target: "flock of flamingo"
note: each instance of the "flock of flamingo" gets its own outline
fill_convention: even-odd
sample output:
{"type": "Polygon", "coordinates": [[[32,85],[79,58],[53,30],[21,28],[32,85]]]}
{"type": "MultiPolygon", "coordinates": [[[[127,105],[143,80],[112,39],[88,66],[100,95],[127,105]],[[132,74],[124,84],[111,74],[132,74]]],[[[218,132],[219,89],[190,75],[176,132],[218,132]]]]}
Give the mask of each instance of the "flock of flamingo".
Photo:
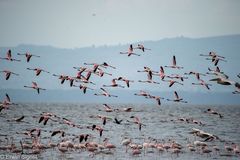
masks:
{"type": "MultiPolygon", "coordinates": [[[[79,125],[64,117],[48,112],[42,112],[40,115],[33,117],[39,119],[38,122],[41,127],[32,128],[28,130],[17,132],[15,135],[25,137],[18,143],[14,141],[14,136],[1,134],[0,145],[0,150],[10,153],[15,153],[19,155],[28,154],[40,154],[46,149],[55,148],[62,153],[78,151],[81,152],[89,152],[93,157],[100,153],[105,154],[114,154],[114,151],[123,147],[110,143],[110,138],[104,137],[104,126],[111,121],[117,125],[121,125],[124,120],[116,117],[110,119],[108,115],[99,115],[93,117],[101,120],[101,125],[95,124],[88,126],[79,125]],[[65,130],[59,130],[45,131],[44,126],[48,125],[48,121],[54,124],[58,124],[65,125],[71,128],[78,128],[80,133],[82,128],[88,129],[90,133],[78,134],[73,134],[69,133],[65,130]],[[46,144],[41,142],[41,136],[43,132],[47,132],[50,141],[46,144]],[[97,132],[102,139],[99,143],[94,140],[93,132],[97,132]],[[54,143],[51,139],[57,135],[59,135],[58,141],[54,143]],[[27,137],[32,141],[26,143],[23,139],[27,137]]],[[[111,94],[107,88],[115,87],[124,88],[129,88],[132,83],[139,83],[160,84],[160,82],[152,79],[156,77],[163,83],[167,83],[170,88],[176,85],[184,85],[184,81],[191,75],[196,76],[196,82],[191,84],[202,86],[209,90],[212,85],[201,78],[208,75],[215,77],[209,82],[215,82],[221,85],[233,85],[236,89],[232,94],[240,94],[240,83],[230,80],[228,76],[217,66],[220,61],[226,62],[226,58],[210,51],[208,55],[200,54],[200,56],[205,57],[215,65],[216,69],[208,68],[208,73],[201,73],[194,71],[189,71],[183,75],[175,74],[169,75],[165,74],[164,68],[171,68],[174,70],[180,70],[184,68],[176,63],[176,56],[173,56],[171,65],[161,66],[159,71],[155,71],[145,65],[142,70],[138,70],[139,74],[143,73],[147,75],[147,79],[135,81],[121,76],[113,78],[111,83],[100,86],[98,92],[94,93],[95,96],[118,97],[118,95],[111,94]]],[[[169,140],[161,141],[150,137],[141,144],[135,143],[131,137],[123,137],[121,144],[126,150],[130,155],[135,156],[143,154],[147,157],[150,148],[161,153],[167,152],[178,155],[186,151],[210,155],[213,153],[220,154],[220,150],[230,155],[240,156],[240,152],[239,145],[235,143],[226,144],[224,148],[217,146],[211,146],[210,142],[221,139],[219,137],[196,128],[194,127],[190,133],[197,137],[197,136],[205,140],[197,140],[190,142],[185,146],[178,143],[173,139],[169,140]]],[[[77,70],[76,76],[72,76],[60,74],[51,74],[59,79],[61,84],[69,80],[70,87],[78,87],[84,94],[89,90],[95,90],[93,86],[97,85],[90,79],[93,75],[100,77],[106,76],[112,76],[112,74],[107,72],[105,68],[118,69],[106,62],[100,64],[96,63],[84,63],[84,66],[78,67],[72,67],[77,70]]],[[[173,94],[174,98],[165,98],[158,95],[153,95],[141,89],[135,96],[140,96],[147,99],[151,99],[157,102],[157,105],[161,106],[161,100],[171,101],[175,103],[189,103],[180,97],[176,90],[173,94]]],[[[120,54],[125,54],[129,57],[134,56],[141,56],[141,53],[137,53],[139,49],[142,52],[151,52],[151,49],[147,48],[143,45],[139,44],[135,47],[131,44],[126,52],[120,52],[120,54]]],[[[0,116],[9,109],[10,106],[18,106],[18,104],[12,102],[9,95],[6,92],[6,98],[0,103],[0,116]]],[[[110,112],[122,112],[123,114],[127,112],[133,112],[135,108],[129,107],[116,109],[108,104],[103,104],[104,110],[107,114],[110,112]]],[[[136,116],[131,116],[127,122],[137,126],[140,133],[145,124],[141,122],[140,117],[136,116]]],[[[6,52],[6,57],[0,57],[0,59],[10,61],[20,62],[22,60],[13,57],[10,49],[6,52]]],[[[47,89],[39,87],[36,82],[32,82],[32,85],[24,85],[23,87],[36,90],[38,94],[47,89]]],[[[25,54],[17,53],[17,55],[25,57],[28,64],[34,58],[42,58],[39,56],[26,52],[25,54]]],[[[190,118],[179,118],[178,121],[199,125],[203,125],[201,122],[190,118]]],[[[34,71],[36,76],[40,76],[44,72],[50,74],[50,72],[40,68],[25,68],[30,71],[34,71]]],[[[21,76],[9,70],[2,70],[1,72],[5,74],[5,79],[8,80],[12,76],[21,76]]],[[[13,121],[24,125],[25,116],[21,116],[7,121],[10,123],[13,121]]],[[[223,118],[222,114],[210,108],[205,113],[219,116],[219,118],[223,118]]],[[[240,79],[240,73],[236,76],[240,79]]]]}

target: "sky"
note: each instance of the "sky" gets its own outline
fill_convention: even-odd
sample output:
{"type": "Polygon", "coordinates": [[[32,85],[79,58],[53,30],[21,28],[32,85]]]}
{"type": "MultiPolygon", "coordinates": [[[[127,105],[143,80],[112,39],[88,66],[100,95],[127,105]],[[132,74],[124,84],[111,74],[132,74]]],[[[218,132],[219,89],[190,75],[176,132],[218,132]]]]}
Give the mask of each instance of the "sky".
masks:
{"type": "Polygon", "coordinates": [[[161,0],[74,0],[70,1],[64,0],[20,0],[0,0],[0,47],[5,46],[15,46],[23,44],[48,45],[61,48],[76,48],[88,46],[113,45],[146,40],[157,40],[166,38],[182,36],[195,38],[234,34],[240,34],[240,0],[234,0],[169,0],[165,1],[161,0]]]}

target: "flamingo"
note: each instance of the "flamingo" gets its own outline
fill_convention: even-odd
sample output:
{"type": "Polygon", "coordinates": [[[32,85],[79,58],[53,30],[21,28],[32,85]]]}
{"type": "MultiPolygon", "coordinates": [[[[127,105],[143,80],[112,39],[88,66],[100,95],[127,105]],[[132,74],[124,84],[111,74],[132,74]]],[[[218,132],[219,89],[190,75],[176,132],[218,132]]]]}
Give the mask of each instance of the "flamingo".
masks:
{"type": "Polygon", "coordinates": [[[217,78],[210,79],[209,81],[216,81],[218,84],[223,85],[230,85],[235,84],[237,83],[228,79],[228,76],[221,75],[223,76],[217,76],[217,78]]]}
{"type": "Polygon", "coordinates": [[[104,62],[100,65],[102,66],[109,67],[115,69],[117,68],[113,66],[108,64],[107,62],[104,62]]]}
{"type": "Polygon", "coordinates": [[[179,66],[178,67],[176,63],[176,59],[175,55],[173,56],[172,65],[168,66],[166,66],[164,67],[170,68],[183,69],[183,67],[179,66]]]}
{"type": "Polygon", "coordinates": [[[68,76],[64,75],[59,75],[53,74],[53,76],[57,77],[61,80],[61,84],[63,84],[65,81],[66,80],[68,79],[68,76]]]}
{"type": "Polygon", "coordinates": [[[210,71],[205,74],[210,74],[215,75],[224,74],[224,72],[221,72],[220,68],[217,66],[215,70],[208,67],[208,71],[210,71]]]}
{"type": "Polygon", "coordinates": [[[114,121],[116,124],[122,124],[120,123],[124,120],[118,120],[115,116],[114,121]]]}
{"type": "Polygon", "coordinates": [[[178,84],[182,85],[184,84],[177,81],[173,80],[164,80],[162,81],[169,82],[169,87],[172,87],[175,83],[178,84]]]}
{"type": "Polygon", "coordinates": [[[133,117],[134,119],[133,123],[137,124],[139,128],[139,132],[140,130],[141,132],[142,124],[139,118],[137,117],[133,117]]]}
{"type": "Polygon", "coordinates": [[[6,54],[6,57],[5,58],[1,57],[0,58],[1,59],[11,61],[16,61],[20,62],[21,60],[16,59],[12,58],[11,50],[9,49],[6,54]]]}
{"type": "Polygon", "coordinates": [[[147,72],[147,76],[148,80],[142,81],[143,80],[138,80],[138,82],[145,83],[149,83],[160,84],[160,83],[152,80],[152,78],[153,72],[148,68],[144,68],[144,71],[137,71],[140,72],[147,72]]]}
{"type": "Polygon", "coordinates": [[[165,75],[164,70],[162,66],[160,66],[160,70],[159,73],[155,74],[154,72],[153,75],[157,75],[160,76],[160,77],[162,81],[165,77],[165,75]]]}
{"type": "Polygon", "coordinates": [[[179,98],[178,94],[175,90],[174,93],[175,99],[172,100],[168,99],[166,100],[169,101],[178,102],[187,103],[187,101],[183,101],[183,99],[181,98],[179,98]]]}
{"type": "Polygon", "coordinates": [[[113,111],[112,107],[108,106],[110,105],[104,104],[103,104],[106,112],[112,112],[113,111]]]}
{"type": "Polygon", "coordinates": [[[140,54],[133,53],[133,47],[131,43],[127,52],[120,52],[120,54],[127,54],[129,58],[132,54],[133,55],[140,56],[140,54]]]}
{"type": "Polygon", "coordinates": [[[84,63],[84,65],[93,65],[93,67],[92,72],[95,73],[99,67],[107,68],[102,64],[92,63],[84,63]]]}
{"type": "Polygon", "coordinates": [[[9,105],[18,105],[16,104],[11,102],[11,100],[8,94],[6,92],[5,96],[6,96],[4,100],[0,103],[0,112],[4,109],[8,109],[9,105]]]}
{"type": "Polygon", "coordinates": [[[99,133],[100,137],[102,137],[103,129],[103,128],[94,124],[93,126],[92,124],[92,130],[97,130],[99,133]]]}
{"type": "Polygon", "coordinates": [[[99,68],[97,69],[99,70],[94,73],[101,77],[105,76],[103,75],[105,74],[111,76],[113,75],[110,73],[105,72],[101,69],[99,68]]]}
{"type": "Polygon", "coordinates": [[[117,80],[115,77],[113,80],[112,78],[112,84],[110,85],[103,85],[103,87],[119,87],[124,88],[124,86],[122,86],[116,83],[116,79],[117,80]]]}
{"type": "Polygon", "coordinates": [[[200,83],[192,83],[192,85],[200,85],[204,86],[209,90],[211,89],[208,87],[212,85],[210,84],[209,84],[202,80],[200,80],[200,83]]]}
{"type": "Polygon", "coordinates": [[[145,98],[154,99],[156,100],[158,105],[159,105],[160,107],[161,103],[160,99],[165,99],[159,96],[148,95],[150,96],[147,97],[145,98]]]}
{"type": "Polygon", "coordinates": [[[222,114],[219,113],[219,112],[212,110],[214,109],[208,108],[210,109],[206,109],[208,110],[203,113],[213,114],[211,115],[217,115],[221,118],[223,118],[222,114]]]}
{"type": "Polygon", "coordinates": [[[32,86],[24,86],[25,88],[29,88],[36,89],[38,93],[39,94],[40,94],[40,90],[46,90],[46,89],[38,87],[37,83],[36,82],[32,82],[32,86]]]}
{"type": "Polygon", "coordinates": [[[194,71],[189,71],[188,73],[184,73],[184,75],[195,75],[200,74],[198,75],[206,76],[206,74],[201,73],[194,71]]]}
{"type": "Polygon", "coordinates": [[[213,57],[211,58],[206,58],[206,60],[211,60],[214,64],[216,67],[219,62],[220,61],[228,62],[225,60],[217,57],[213,57]]]}
{"type": "Polygon", "coordinates": [[[142,96],[146,97],[150,95],[150,94],[145,91],[141,90],[140,89],[140,93],[135,93],[134,95],[138,96],[142,96]]]}
{"type": "Polygon", "coordinates": [[[31,57],[38,57],[39,59],[40,56],[28,53],[27,51],[25,54],[17,53],[17,55],[22,55],[26,57],[28,63],[30,61],[31,57]]]}
{"type": "Polygon", "coordinates": [[[129,89],[130,86],[130,82],[135,82],[133,80],[129,80],[125,78],[121,77],[118,77],[117,80],[120,81],[124,81],[129,89]]]}
{"type": "Polygon", "coordinates": [[[184,81],[184,79],[188,79],[188,77],[186,77],[176,74],[170,74],[172,75],[166,77],[173,79],[181,79],[179,80],[184,81]]]}
{"type": "Polygon", "coordinates": [[[87,89],[91,90],[95,90],[91,88],[86,86],[87,85],[82,85],[80,84],[79,86],[73,85],[73,87],[79,87],[79,89],[83,91],[84,95],[86,93],[87,89]]]}
{"type": "Polygon", "coordinates": [[[1,72],[5,73],[5,79],[8,80],[10,78],[11,74],[18,76],[20,75],[18,74],[8,70],[2,70],[4,71],[0,71],[1,72]]]}
{"type": "Polygon", "coordinates": [[[145,51],[146,50],[150,50],[152,49],[145,48],[143,44],[138,44],[136,48],[133,49],[139,49],[143,51],[144,53],[145,51]]]}
{"type": "Polygon", "coordinates": [[[36,76],[39,76],[41,72],[51,73],[47,71],[40,68],[27,68],[27,70],[32,70],[36,72],[36,76]]]}
{"type": "Polygon", "coordinates": [[[104,88],[100,88],[102,91],[102,93],[100,94],[95,93],[94,95],[99,96],[113,97],[117,97],[119,96],[109,94],[104,88]]]}
{"type": "Polygon", "coordinates": [[[125,138],[126,139],[122,140],[121,144],[125,146],[126,146],[126,152],[127,154],[127,149],[128,145],[133,141],[131,139],[125,138]]]}
{"type": "Polygon", "coordinates": [[[109,139],[107,138],[106,138],[103,140],[105,148],[109,149],[109,150],[117,148],[116,147],[116,146],[110,143],[108,143],[109,139]]]}
{"type": "Polygon", "coordinates": [[[92,73],[90,70],[89,73],[88,71],[86,76],[83,76],[79,79],[81,80],[76,81],[78,82],[81,81],[79,82],[86,83],[90,83],[94,85],[96,84],[94,83],[89,80],[91,76],[91,72],[92,73]]]}
{"type": "Polygon", "coordinates": [[[200,54],[200,56],[204,56],[207,57],[205,56],[210,57],[216,57],[223,58],[224,60],[225,57],[219,55],[218,56],[216,52],[210,51],[212,52],[208,52],[210,53],[206,55],[202,54],[200,54]]]}

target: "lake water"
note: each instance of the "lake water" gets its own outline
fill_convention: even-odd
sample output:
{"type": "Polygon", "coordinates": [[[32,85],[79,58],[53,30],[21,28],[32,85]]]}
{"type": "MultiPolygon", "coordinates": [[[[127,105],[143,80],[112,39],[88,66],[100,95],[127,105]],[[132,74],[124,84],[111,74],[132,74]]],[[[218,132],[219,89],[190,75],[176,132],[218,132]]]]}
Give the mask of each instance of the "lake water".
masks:
{"type": "MultiPolygon", "coordinates": [[[[153,105],[123,104],[110,105],[115,109],[122,109],[125,107],[132,107],[134,111],[130,112],[117,111],[111,112],[105,112],[102,104],[76,104],[54,103],[31,103],[26,104],[20,104],[17,106],[10,106],[10,110],[3,110],[0,115],[0,135],[6,134],[14,138],[14,143],[20,147],[19,141],[28,142],[32,142],[26,135],[20,134],[16,134],[16,132],[25,132],[27,129],[40,128],[46,132],[41,132],[41,143],[47,144],[52,130],[64,130],[66,133],[78,135],[83,134],[90,134],[92,138],[89,140],[101,143],[104,138],[109,138],[109,143],[116,145],[116,149],[112,151],[112,154],[105,154],[97,151],[94,159],[179,159],[224,159],[228,158],[222,155],[226,153],[224,146],[226,142],[233,142],[240,145],[240,106],[220,106],[222,105],[208,106],[178,105],[179,104],[157,106],[153,105]],[[171,150],[160,153],[156,150],[148,149],[148,153],[135,156],[132,155],[132,150],[130,149],[125,154],[125,146],[120,145],[123,137],[131,138],[133,143],[141,144],[150,137],[162,142],[162,140],[167,141],[171,139],[184,146],[181,153],[177,156],[176,154],[172,154],[171,150]],[[190,152],[186,146],[188,141],[192,142],[195,140],[205,140],[188,133],[193,128],[197,128],[218,136],[222,140],[215,140],[211,142],[207,142],[210,149],[213,145],[217,145],[220,149],[220,153],[210,153],[210,155],[194,152],[190,152]],[[50,120],[46,125],[38,122],[41,112],[51,112],[63,118],[64,117],[83,127],[82,129],[71,127],[65,124],[61,124],[50,120]],[[181,117],[194,119],[202,122],[205,125],[191,124],[176,120],[181,117]],[[102,126],[104,130],[101,139],[98,132],[87,128],[87,126],[91,126],[94,124],[102,126]],[[221,119],[216,115],[212,115],[204,113],[208,108],[212,108],[225,116],[221,119]],[[131,116],[138,116],[143,124],[141,132],[139,131],[138,126],[133,123],[131,116]],[[105,126],[102,125],[102,121],[98,118],[93,117],[98,115],[103,115],[109,117],[105,126]],[[7,121],[13,118],[22,116],[23,114],[27,123],[23,122],[7,121]],[[123,119],[121,125],[112,122],[115,117],[118,119],[123,119]]],[[[89,159],[91,153],[84,151],[68,149],[70,150],[63,155],[57,148],[51,148],[42,151],[39,155],[31,155],[31,149],[25,150],[22,159],[89,159]]],[[[9,151],[0,150],[0,159],[17,159],[21,156],[14,154],[9,151]]],[[[59,143],[63,139],[57,135],[51,139],[55,143],[59,143]]],[[[6,141],[4,136],[0,136],[1,142],[0,146],[6,145],[6,141]]],[[[239,159],[240,157],[235,155],[229,159],[239,159]]],[[[66,135],[65,138],[71,139],[72,135],[66,135]]],[[[78,143],[77,139],[74,143],[78,143]]]]}

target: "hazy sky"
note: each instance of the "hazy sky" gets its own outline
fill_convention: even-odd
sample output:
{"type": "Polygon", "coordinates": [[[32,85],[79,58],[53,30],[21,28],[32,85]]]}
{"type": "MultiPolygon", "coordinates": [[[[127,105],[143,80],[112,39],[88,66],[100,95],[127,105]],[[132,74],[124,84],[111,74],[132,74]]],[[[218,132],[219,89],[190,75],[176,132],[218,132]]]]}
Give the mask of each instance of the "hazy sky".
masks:
{"type": "Polygon", "coordinates": [[[64,0],[20,0],[0,0],[0,46],[15,46],[19,44],[26,44],[49,45],[64,48],[70,48],[88,46],[92,45],[115,44],[146,40],[157,40],[168,37],[186,36],[187,37],[204,37],[231,34],[240,34],[240,0],[165,0],[167,1],[159,0],[74,0],[70,1],[64,0]]]}

